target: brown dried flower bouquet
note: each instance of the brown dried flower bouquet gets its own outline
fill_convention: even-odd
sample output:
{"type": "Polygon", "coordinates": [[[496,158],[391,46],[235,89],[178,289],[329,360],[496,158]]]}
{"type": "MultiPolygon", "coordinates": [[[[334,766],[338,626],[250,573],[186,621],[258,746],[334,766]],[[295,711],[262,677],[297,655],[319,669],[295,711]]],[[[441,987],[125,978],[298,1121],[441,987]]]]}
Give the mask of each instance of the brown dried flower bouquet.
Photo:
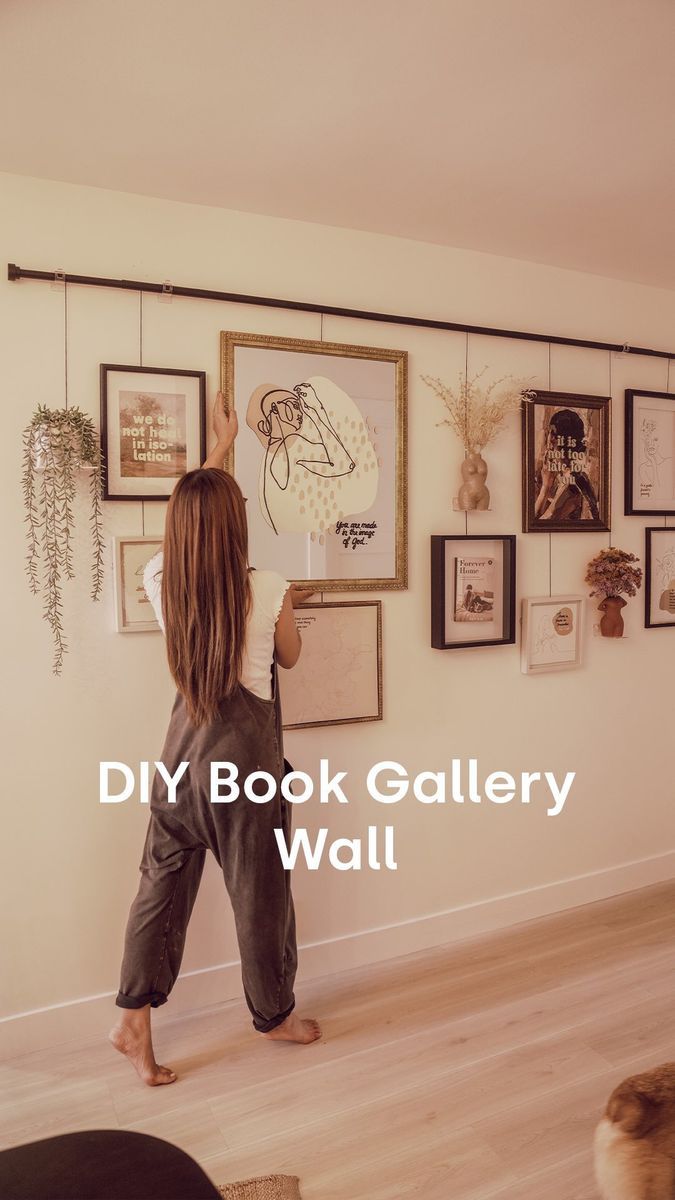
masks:
{"type": "Polygon", "coordinates": [[[585,580],[591,587],[590,597],[601,597],[599,609],[603,615],[600,622],[600,630],[603,637],[622,637],[625,628],[621,611],[626,603],[622,596],[635,596],[642,583],[643,574],[641,568],[634,565],[640,561],[637,556],[614,547],[609,547],[600,551],[588,564],[585,580]]]}

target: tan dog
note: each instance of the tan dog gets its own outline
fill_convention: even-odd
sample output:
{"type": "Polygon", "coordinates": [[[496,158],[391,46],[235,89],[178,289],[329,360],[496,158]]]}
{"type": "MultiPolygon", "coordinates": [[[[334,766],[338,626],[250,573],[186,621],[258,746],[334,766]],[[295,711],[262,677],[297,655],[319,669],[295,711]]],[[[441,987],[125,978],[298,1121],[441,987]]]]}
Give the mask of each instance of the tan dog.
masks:
{"type": "Polygon", "coordinates": [[[595,1137],[595,1169],[597,1181],[603,1200],[675,1200],[675,1061],[623,1080],[610,1096],[605,1114],[597,1127],[595,1137]]]}

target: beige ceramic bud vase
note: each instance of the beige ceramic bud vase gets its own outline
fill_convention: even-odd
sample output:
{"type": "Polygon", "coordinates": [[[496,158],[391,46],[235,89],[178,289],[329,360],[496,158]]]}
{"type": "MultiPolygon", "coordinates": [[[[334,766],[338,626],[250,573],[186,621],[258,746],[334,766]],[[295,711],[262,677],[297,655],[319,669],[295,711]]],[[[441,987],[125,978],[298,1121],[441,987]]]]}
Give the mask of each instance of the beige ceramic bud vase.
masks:
{"type": "Polygon", "coordinates": [[[599,611],[603,614],[600,623],[600,631],[603,637],[621,638],[624,634],[624,621],[622,616],[621,609],[626,606],[626,600],[621,597],[609,596],[602,600],[598,607],[599,611]]]}
{"type": "Polygon", "coordinates": [[[480,452],[468,452],[461,466],[461,471],[463,482],[458,495],[458,504],[461,511],[488,510],[490,502],[490,494],[485,482],[487,477],[488,469],[487,465],[480,452]]]}

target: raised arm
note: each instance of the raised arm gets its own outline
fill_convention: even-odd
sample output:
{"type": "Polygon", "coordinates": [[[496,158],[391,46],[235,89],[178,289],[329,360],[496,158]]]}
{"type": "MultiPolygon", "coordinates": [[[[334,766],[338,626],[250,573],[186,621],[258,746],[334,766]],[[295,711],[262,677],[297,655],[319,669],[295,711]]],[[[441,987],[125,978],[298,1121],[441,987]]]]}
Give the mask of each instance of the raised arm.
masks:
{"type": "Polygon", "coordinates": [[[225,458],[237,435],[238,429],[238,419],[235,411],[226,411],[223,394],[219,390],[214,403],[212,425],[213,431],[216,437],[216,444],[202,465],[203,468],[211,468],[224,469],[225,458]]]}

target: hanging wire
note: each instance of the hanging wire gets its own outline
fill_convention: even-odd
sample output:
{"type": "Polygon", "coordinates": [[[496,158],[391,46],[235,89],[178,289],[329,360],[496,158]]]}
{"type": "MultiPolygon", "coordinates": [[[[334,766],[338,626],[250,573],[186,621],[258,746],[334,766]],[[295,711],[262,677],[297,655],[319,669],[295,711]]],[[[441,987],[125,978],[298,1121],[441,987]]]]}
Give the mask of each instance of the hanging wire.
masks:
{"type": "MultiPolygon", "coordinates": [[[[608,351],[608,381],[610,404],[610,413],[612,408],[613,394],[612,365],[612,350],[608,351]]],[[[609,538],[608,542],[609,548],[612,548],[612,534],[611,515],[610,517],[609,538]]],[[[611,495],[607,498],[610,508],[612,512],[611,495]]],[[[609,450],[611,463],[611,452],[612,448],[610,444],[609,450]]],[[[610,488],[612,475],[610,469],[610,488]]]]}
{"type": "Polygon", "coordinates": [[[68,283],[64,281],[64,381],[65,409],[68,410],[68,289],[68,283]]]}
{"type": "MultiPolygon", "coordinates": [[[[323,332],[324,322],[324,315],[322,311],[320,314],[320,340],[323,344],[324,336],[323,332]]],[[[319,594],[321,603],[324,604],[324,594],[322,590],[319,594]]]]}
{"type": "MultiPolygon", "coordinates": [[[[552,587],[552,577],[554,577],[554,535],[549,532],[549,595],[554,594],[554,587],[552,587]]],[[[549,379],[548,390],[551,391],[551,344],[549,341],[549,379]]]]}
{"type": "MultiPolygon", "coordinates": [[[[469,347],[469,333],[467,329],[465,340],[465,430],[466,428],[468,409],[468,369],[469,347]]],[[[465,536],[468,536],[468,510],[465,509],[465,536]]],[[[465,459],[467,456],[467,452],[465,447],[465,459]]]]}
{"type": "MultiPolygon", "coordinates": [[[[666,392],[670,392],[670,373],[671,361],[670,357],[667,361],[667,371],[666,388],[666,392]]],[[[664,513],[664,528],[668,528],[667,521],[667,517],[664,513]]]]}
{"type": "MultiPolygon", "coordinates": [[[[143,367],[143,292],[139,289],[139,365],[143,367]]],[[[142,537],[145,537],[145,504],[142,499],[141,502],[142,537]]]]}

